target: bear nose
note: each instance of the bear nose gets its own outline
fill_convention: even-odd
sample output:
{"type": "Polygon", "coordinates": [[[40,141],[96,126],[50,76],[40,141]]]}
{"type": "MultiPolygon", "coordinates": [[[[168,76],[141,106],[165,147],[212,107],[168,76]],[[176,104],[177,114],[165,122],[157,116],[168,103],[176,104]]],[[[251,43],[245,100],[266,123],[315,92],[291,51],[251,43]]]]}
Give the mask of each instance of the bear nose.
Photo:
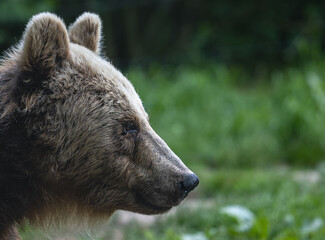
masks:
{"type": "Polygon", "coordinates": [[[183,181],[181,181],[181,190],[184,192],[185,196],[186,197],[190,191],[192,191],[199,183],[199,178],[194,174],[188,174],[190,175],[186,175],[183,181]]]}

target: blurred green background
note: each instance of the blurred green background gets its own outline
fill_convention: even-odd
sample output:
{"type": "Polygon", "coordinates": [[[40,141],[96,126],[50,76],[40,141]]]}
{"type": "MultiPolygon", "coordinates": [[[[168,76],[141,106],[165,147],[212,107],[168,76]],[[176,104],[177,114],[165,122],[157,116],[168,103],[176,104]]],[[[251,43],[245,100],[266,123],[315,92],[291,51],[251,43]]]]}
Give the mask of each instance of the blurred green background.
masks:
{"type": "MultiPolygon", "coordinates": [[[[32,15],[44,11],[54,12],[64,19],[67,26],[85,11],[98,13],[103,21],[104,51],[112,63],[131,80],[143,101],[155,130],[200,178],[200,185],[178,210],[169,215],[152,219],[147,223],[129,216],[129,220],[123,222],[119,214],[110,221],[107,228],[85,234],[77,234],[66,239],[169,239],[173,240],[238,239],[271,239],[284,240],[307,239],[323,239],[325,234],[325,208],[323,204],[325,197],[324,165],[325,147],[325,2],[304,0],[288,1],[248,0],[244,1],[216,0],[64,0],[0,0],[0,50],[4,51],[14,44],[18,43],[27,22],[32,15]]],[[[20,229],[24,239],[49,239],[47,235],[29,227],[20,229]]]]}

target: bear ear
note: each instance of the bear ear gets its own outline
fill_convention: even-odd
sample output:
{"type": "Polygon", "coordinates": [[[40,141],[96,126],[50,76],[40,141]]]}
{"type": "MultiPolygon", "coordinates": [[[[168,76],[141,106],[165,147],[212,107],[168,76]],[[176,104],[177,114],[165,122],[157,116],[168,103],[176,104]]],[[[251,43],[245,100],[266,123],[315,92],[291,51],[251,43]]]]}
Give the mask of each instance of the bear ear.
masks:
{"type": "Polygon", "coordinates": [[[26,28],[22,42],[22,59],[25,71],[36,72],[43,77],[49,74],[52,69],[60,64],[68,56],[69,50],[69,42],[66,27],[62,20],[55,15],[50,13],[40,13],[42,14],[35,15],[29,22],[26,28]]]}
{"type": "Polygon", "coordinates": [[[74,43],[81,45],[85,47],[98,54],[100,53],[101,27],[101,21],[98,15],[91,13],[85,13],[78,17],[77,19],[69,28],[69,37],[71,42],[74,43]]]}

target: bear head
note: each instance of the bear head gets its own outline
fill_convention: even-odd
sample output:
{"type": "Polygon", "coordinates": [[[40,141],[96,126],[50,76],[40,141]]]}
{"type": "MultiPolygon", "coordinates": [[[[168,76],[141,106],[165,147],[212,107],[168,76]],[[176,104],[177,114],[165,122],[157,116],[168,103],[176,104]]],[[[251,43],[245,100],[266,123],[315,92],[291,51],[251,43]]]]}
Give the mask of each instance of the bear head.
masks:
{"type": "Polygon", "coordinates": [[[96,14],[84,13],[67,29],[62,20],[52,13],[42,13],[33,17],[28,24],[22,40],[18,47],[4,60],[0,71],[7,80],[2,82],[1,117],[3,122],[16,121],[16,128],[23,129],[18,134],[25,134],[25,147],[24,158],[28,159],[28,175],[33,177],[34,188],[41,188],[44,201],[48,207],[56,201],[67,205],[74,204],[80,209],[97,214],[109,215],[119,209],[148,214],[163,213],[180,203],[197,185],[199,181],[196,175],[187,168],[150,126],[148,116],[137,93],[131,83],[107,60],[101,54],[101,20],[96,14]]]}

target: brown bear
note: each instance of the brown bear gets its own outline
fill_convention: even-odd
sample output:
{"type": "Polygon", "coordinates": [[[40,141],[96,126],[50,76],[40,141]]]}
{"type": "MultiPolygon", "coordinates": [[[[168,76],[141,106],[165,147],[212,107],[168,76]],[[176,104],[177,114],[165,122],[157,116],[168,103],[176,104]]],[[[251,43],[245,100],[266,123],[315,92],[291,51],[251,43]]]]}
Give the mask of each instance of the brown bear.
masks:
{"type": "Polygon", "coordinates": [[[16,227],[25,223],[40,224],[47,222],[54,224],[70,221],[73,216],[91,220],[100,217],[108,218],[118,209],[147,214],[155,214],[164,213],[181,202],[197,185],[199,181],[196,175],[187,168],[150,126],[148,116],[144,109],[141,101],[131,83],[101,55],[101,21],[96,14],[86,13],[81,16],[67,29],[62,20],[52,13],[42,13],[35,16],[29,21],[20,44],[7,53],[0,64],[0,239],[19,239],[16,227]]]}

